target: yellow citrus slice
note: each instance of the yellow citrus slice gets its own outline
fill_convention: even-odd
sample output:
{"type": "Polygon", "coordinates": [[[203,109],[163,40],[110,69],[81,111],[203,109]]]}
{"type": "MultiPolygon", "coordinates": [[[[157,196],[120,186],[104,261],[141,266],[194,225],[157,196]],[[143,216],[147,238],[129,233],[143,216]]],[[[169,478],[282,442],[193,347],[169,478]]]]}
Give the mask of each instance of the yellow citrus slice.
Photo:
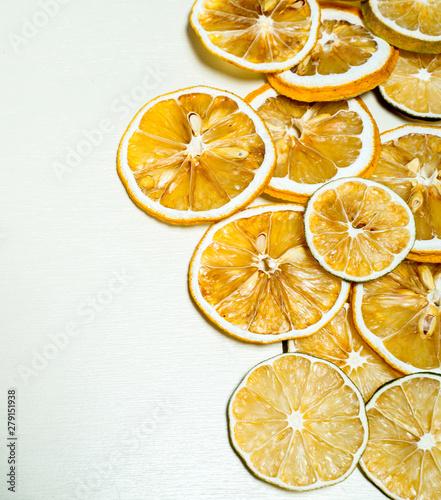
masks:
{"type": "Polygon", "coordinates": [[[304,354],[288,353],[274,357],[254,367],[245,377],[231,397],[228,410],[231,441],[234,447],[252,472],[263,480],[291,490],[310,490],[334,484],[347,478],[355,467],[366,446],[368,437],[367,421],[363,399],[355,385],[341,370],[331,363],[304,354]]]}
{"type": "Polygon", "coordinates": [[[416,240],[408,259],[426,262],[441,262],[441,127],[406,125],[381,134],[382,148],[379,162],[375,171],[372,175],[372,179],[385,185],[392,189],[406,201],[413,213],[416,224],[416,240]]]}
{"type": "Polygon", "coordinates": [[[190,224],[224,218],[248,204],[263,191],[271,176],[276,161],[274,144],[264,122],[245,101],[231,93],[207,87],[193,87],[158,97],[149,102],[138,112],[122,138],[118,153],[118,173],[131,198],[138,206],[161,219],[178,224],[190,224]]]}
{"type": "Polygon", "coordinates": [[[268,205],[248,209],[214,225],[209,229],[197,247],[191,262],[189,276],[191,294],[202,311],[218,326],[235,337],[252,342],[268,343],[313,334],[328,322],[343,307],[349,292],[349,284],[325,272],[312,256],[305,244],[303,226],[303,206],[288,205],[268,205]]]}
{"type": "Polygon", "coordinates": [[[359,284],[354,288],[352,299],[355,324],[361,335],[388,363],[404,373],[412,373],[425,370],[441,373],[441,265],[431,264],[421,264],[406,260],[391,273],[377,280],[364,284],[359,284]]]}
{"type": "Polygon", "coordinates": [[[327,271],[346,280],[361,282],[375,279],[391,271],[407,256],[415,241],[415,224],[412,213],[406,203],[391,189],[370,180],[359,178],[350,178],[331,181],[316,191],[309,201],[305,213],[305,231],[306,241],[312,254],[327,271]]]}
{"type": "Polygon", "coordinates": [[[195,32],[208,50],[217,56],[243,68],[259,72],[281,71],[298,63],[311,51],[317,41],[320,18],[320,10],[315,0],[197,0],[193,7],[190,19],[195,32]]]}
{"type": "Polygon", "coordinates": [[[345,305],[330,322],[316,333],[308,337],[289,340],[289,352],[300,352],[330,361],[339,367],[356,385],[360,389],[365,401],[369,400],[375,391],[385,383],[403,375],[391,367],[366,343],[357,331],[354,325],[348,303],[345,305]]]}
{"type": "Polygon", "coordinates": [[[424,53],[441,53],[441,0],[364,0],[361,5],[364,18],[366,23],[373,32],[395,46],[405,50],[424,53]]]}
{"type": "Polygon", "coordinates": [[[270,83],[277,91],[294,99],[311,102],[320,101],[332,101],[356,96],[374,88],[387,79],[396,63],[399,52],[383,40],[369,32],[364,26],[358,9],[350,6],[346,7],[336,6],[329,8],[325,5],[321,11],[321,22],[318,42],[312,51],[303,61],[286,71],[267,75],[270,83]]]}
{"type": "Polygon", "coordinates": [[[389,78],[379,86],[379,91],[384,100],[396,110],[410,117],[428,121],[441,120],[441,55],[420,54],[401,50],[397,64],[389,78]]]}
{"type": "Polygon", "coordinates": [[[305,203],[316,189],[332,179],[351,176],[359,176],[368,177],[374,170],[380,154],[380,142],[378,128],[372,116],[362,100],[358,98],[333,102],[308,103],[296,101],[280,94],[268,85],[265,85],[245,98],[264,120],[270,131],[277,148],[277,165],[272,178],[266,190],[268,194],[290,201],[305,203]]]}
{"type": "Polygon", "coordinates": [[[370,435],[367,448],[360,462],[361,467],[369,479],[388,496],[395,500],[439,500],[441,491],[441,377],[427,373],[421,373],[406,376],[389,383],[378,390],[367,405],[370,435]]]}

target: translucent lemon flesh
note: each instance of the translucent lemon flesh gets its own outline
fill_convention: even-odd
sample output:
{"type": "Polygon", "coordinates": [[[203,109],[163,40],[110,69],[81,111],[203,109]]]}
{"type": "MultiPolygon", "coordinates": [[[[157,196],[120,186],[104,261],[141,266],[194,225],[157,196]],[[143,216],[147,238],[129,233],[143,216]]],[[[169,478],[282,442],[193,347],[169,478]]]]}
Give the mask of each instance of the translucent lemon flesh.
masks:
{"type": "Polygon", "coordinates": [[[376,272],[381,272],[393,263],[396,255],[403,251],[409,243],[411,234],[407,227],[409,223],[409,215],[401,204],[391,199],[391,195],[379,186],[371,186],[355,181],[348,181],[324,190],[315,198],[308,222],[308,226],[311,232],[314,249],[330,269],[340,273],[344,273],[350,278],[365,278],[376,272]]]}
{"type": "Polygon", "coordinates": [[[228,322],[250,332],[260,334],[282,334],[294,329],[304,329],[318,322],[335,304],[342,289],[341,280],[325,272],[310,253],[305,244],[303,228],[303,212],[278,211],[264,213],[228,223],[215,233],[212,241],[202,254],[198,278],[198,282],[203,298],[228,322]]]}
{"type": "Polygon", "coordinates": [[[309,4],[304,0],[263,0],[258,2],[253,0],[206,0],[198,16],[198,20],[211,42],[220,49],[249,63],[266,63],[283,62],[296,56],[303,48],[309,39],[311,27],[311,10],[309,4]]]}
{"type": "Polygon", "coordinates": [[[287,177],[296,182],[304,184],[313,184],[326,182],[334,177],[339,169],[351,166],[359,156],[363,145],[361,140],[358,136],[363,132],[363,123],[361,117],[355,112],[349,110],[348,102],[342,101],[310,104],[297,101],[281,95],[267,99],[258,109],[258,113],[265,121],[276,144],[277,152],[277,165],[273,177],[287,177]]]}
{"type": "Polygon", "coordinates": [[[405,200],[414,214],[417,232],[417,240],[428,240],[441,237],[441,137],[430,134],[411,133],[402,136],[383,144],[379,163],[371,178],[391,188],[405,200]]]}
{"type": "Polygon", "coordinates": [[[252,119],[245,113],[239,110],[237,102],[227,96],[213,96],[202,93],[191,93],[161,101],[150,107],[143,116],[138,127],[129,140],[127,157],[129,166],[139,187],[146,196],[165,207],[183,211],[204,211],[222,207],[239,194],[249,185],[255,176],[255,172],[263,163],[265,152],[265,144],[257,133],[252,119]]]}
{"type": "Polygon", "coordinates": [[[230,404],[230,411],[234,421],[232,432],[238,451],[247,455],[247,461],[260,476],[290,487],[307,487],[338,480],[353,467],[354,456],[363,444],[365,431],[361,417],[362,403],[354,390],[346,384],[341,374],[333,367],[318,360],[314,362],[307,358],[294,355],[282,355],[270,364],[263,364],[252,371],[244,385],[236,393],[230,404]]]}
{"type": "Polygon", "coordinates": [[[290,341],[290,351],[301,352],[327,360],[335,364],[347,374],[360,390],[366,402],[368,401],[375,391],[386,382],[401,376],[401,374],[389,366],[363,339],[357,331],[353,323],[349,307],[344,307],[328,324],[316,333],[309,337],[301,338],[290,341]]]}

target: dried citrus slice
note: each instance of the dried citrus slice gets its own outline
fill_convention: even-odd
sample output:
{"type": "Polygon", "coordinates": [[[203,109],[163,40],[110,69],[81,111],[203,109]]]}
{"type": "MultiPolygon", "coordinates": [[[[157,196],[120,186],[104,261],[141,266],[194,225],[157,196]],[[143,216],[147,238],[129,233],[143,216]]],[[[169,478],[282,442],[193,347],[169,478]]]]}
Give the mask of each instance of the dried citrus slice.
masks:
{"type": "Polygon", "coordinates": [[[365,0],[361,6],[365,22],[373,32],[395,46],[410,51],[426,53],[441,53],[441,0],[365,0]]]}
{"type": "Polygon", "coordinates": [[[423,120],[441,120],[441,55],[420,54],[401,50],[397,64],[389,78],[379,86],[379,91],[384,100],[395,109],[408,116],[423,120]]]}
{"type": "Polygon", "coordinates": [[[369,400],[375,391],[385,383],[403,375],[386,363],[361,337],[354,326],[351,313],[348,304],[346,304],[329,323],[316,333],[308,337],[289,340],[289,352],[300,352],[330,361],[339,367],[360,389],[365,401],[369,400]]]}
{"type": "Polygon", "coordinates": [[[320,101],[330,101],[353,97],[372,89],[381,83],[388,77],[396,63],[399,52],[382,39],[371,34],[364,26],[358,9],[352,6],[327,8],[322,8],[319,40],[310,54],[300,63],[288,70],[280,73],[269,74],[268,79],[271,85],[281,93],[295,99],[311,102],[320,101]]]}
{"type": "Polygon", "coordinates": [[[431,264],[420,264],[406,260],[391,273],[377,280],[364,284],[357,285],[354,289],[352,298],[355,323],[357,328],[365,340],[390,364],[404,373],[412,373],[425,370],[441,373],[441,265],[431,264]]]}
{"type": "Polygon", "coordinates": [[[331,363],[304,354],[288,353],[272,358],[256,366],[247,374],[231,398],[228,411],[231,440],[235,449],[253,473],[263,480],[291,490],[309,490],[331,485],[346,479],[353,470],[365,448],[368,437],[367,421],[363,399],[357,388],[341,370],[331,363]]]}
{"type": "Polygon", "coordinates": [[[261,72],[281,71],[298,63],[311,51],[317,41],[320,18],[320,10],[315,0],[197,0],[193,7],[190,19],[193,27],[207,49],[217,56],[245,69],[261,72]]]}
{"type": "Polygon", "coordinates": [[[268,194],[287,200],[304,203],[318,187],[332,179],[351,176],[359,176],[368,177],[374,170],[380,154],[380,142],[378,129],[372,116],[362,100],[358,98],[333,102],[308,103],[296,101],[280,94],[268,85],[265,85],[245,98],[264,120],[270,131],[275,142],[277,151],[277,165],[272,178],[266,190],[268,194]]]}
{"type": "Polygon", "coordinates": [[[267,205],[248,209],[214,225],[208,230],[199,244],[191,261],[189,277],[191,294],[200,308],[213,322],[233,336],[249,341],[264,343],[275,342],[294,337],[310,335],[326,324],[343,306],[349,291],[349,284],[324,271],[312,256],[305,244],[303,228],[303,207],[292,205],[267,205]]]}
{"type": "Polygon", "coordinates": [[[265,189],[275,165],[275,148],[267,128],[261,119],[245,101],[231,93],[207,87],[193,87],[158,97],[149,102],[138,112],[122,138],[118,153],[118,173],[131,198],[138,206],[161,219],[178,224],[190,224],[224,218],[248,204],[265,189]]]}
{"type": "Polygon", "coordinates": [[[432,262],[441,262],[441,127],[407,125],[381,134],[382,148],[379,162],[372,178],[392,189],[404,199],[412,210],[416,224],[416,241],[408,258],[419,261],[432,262]]]}
{"type": "Polygon", "coordinates": [[[439,500],[441,491],[441,377],[427,373],[419,373],[401,378],[387,384],[378,390],[367,405],[370,436],[366,450],[360,462],[361,467],[371,481],[387,495],[395,500],[439,500]]]}
{"type": "Polygon", "coordinates": [[[349,178],[331,181],[316,191],[309,201],[305,213],[305,231],[306,241],[313,255],[327,271],[346,280],[362,282],[377,278],[393,270],[407,255],[414,244],[415,236],[415,224],[412,213],[407,205],[395,192],[380,184],[361,178],[349,178]]]}

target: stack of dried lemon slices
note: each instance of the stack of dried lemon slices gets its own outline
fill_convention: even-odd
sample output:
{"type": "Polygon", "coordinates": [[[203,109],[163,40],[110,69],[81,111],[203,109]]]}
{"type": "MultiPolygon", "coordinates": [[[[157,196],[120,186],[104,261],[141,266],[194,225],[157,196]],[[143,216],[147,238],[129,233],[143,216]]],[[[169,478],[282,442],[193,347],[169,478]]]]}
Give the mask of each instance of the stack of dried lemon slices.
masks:
{"type": "Polygon", "coordinates": [[[142,107],[123,136],[118,153],[118,172],[131,198],[139,207],[165,221],[181,225],[213,221],[194,252],[189,271],[189,286],[194,301],[211,321],[233,337],[250,342],[269,343],[289,340],[284,353],[255,366],[244,378],[230,400],[228,412],[232,444],[252,472],[263,480],[291,490],[304,491],[343,481],[360,462],[366,476],[388,495],[397,500],[440,500],[441,489],[441,128],[411,124],[380,134],[376,122],[359,95],[376,87],[388,104],[405,115],[424,120],[441,120],[441,45],[441,0],[364,0],[361,13],[357,8],[307,0],[196,0],[191,13],[191,23],[205,46],[215,55],[248,70],[265,73],[269,82],[243,99],[229,92],[203,86],[188,88],[157,97],[142,107]],[[263,192],[287,202],[244,209],[263,192]]]}

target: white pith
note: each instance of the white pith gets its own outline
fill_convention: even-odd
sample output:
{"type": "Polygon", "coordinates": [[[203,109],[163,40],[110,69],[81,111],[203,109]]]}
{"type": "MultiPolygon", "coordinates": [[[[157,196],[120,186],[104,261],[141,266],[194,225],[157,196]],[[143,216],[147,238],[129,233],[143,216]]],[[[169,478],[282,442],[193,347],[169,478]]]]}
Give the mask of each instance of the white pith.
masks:
{"type": "MultiPolygon", "coordinates": [[[[187,222],[203,220],[212,221],[225,217],[247,203],[250,198],[261,190],[271,172],[275,159],[276,152],[270,136],[262,120],[248,104],[237,96],[229,92],[209,87],[199,86],[184,89],[164,95],[158,97],[149,102],[136,114],[129,127],[123,136],[118,154],[120,173],[127,185],[130,192],[140,204],[156,214],[172,220],[187,222]],[[213,97],[226,96],[236,102],[239,110],[247,115],[252,119],[257,133],[265,143],[265,155],[262,164],[254,173],[254,177],[250,184],[237,196],[221,207],[207,211],[179,210],[166,207],[146,196],[139,187],[128,164],[127,155],[129,142],[134,132],[138,130],[140,121],[149,108],[162,101],[172,99],[177,99],[181,95],[200,93],[207,94],[213,97]]],[[[203,147],[202,141],[197,137],[186,147],[190,154],[194,154],[203,147]]]]}
{"type": "MultiPolygon", "coordinates": [[[[339,168],[335,176],[331,180],[347,177],[357,176],[372,162],[375,154],[375,133],[373,121],[370,116],[357,101],[354,97],[345,101],[348,103],[348,111],[353,111],[359,115],[363,123],[363,129],[361,134],[357,136],[361,140],[363,145],[357,158],[350,166],[343,168],[339,168]]],[[[268,186],[278,191],[285,191],[292,194],[311,195],[319,188],[327,183],[327,182],[313,184],[299,183],[289,178],[289,176],[281,177],[276,177],[272,176],[268,186]]],[[[267,90],[250,101],[250,105],[256,110],[265,103],[268,99],[282,95],[272,88],[267,90]]],[[[292,127],[287,132],[296,137],[299,138],[301,134],[301,129],[292,127]]],[[[309,110],[301,117],[304,119],[309,110]]]]}
{"type": "Polygon", "coordinates": [[[377,182],[362,178],[352,177],[354,178],[345,178],[331,181],[315,192],[309,200],[305,212],[305,235],[310,251],[324,269],[338,277],[351,281],[362,282],[374,280],[392,271],[399,263],[403,261],[414,245],[416,229],[413,214],[408,206],[401,197],[389,188],[377,182]],[[325,261],[324,257],[319,254],[316,250],[313,243],[313,235],[309,227],[309,219],[312,212],[315,211],[313,207],[314,203],[321,193],[328,189],[333,189],[347,182],[358,182],[363,184],[368,187],[374,186],[383,188],[391,197],[390,203],[395,202],[399,203],[407,213],[409,218],[409,223],[405,228],[409,230],[410,235],[408,243],[404,249],[393,257],[392,263],[381,271],[372,272],[368,277],[354,277],[349,275],[344,272],[333,270],[325,261]]]}
{"type": "MultiPolygon", "coordinates": [[[[349,284],[342,280],[340,293],[333,307],[326,313],[324,313],[320,321],[304,329],[299,330],[293,329],[288,332],[281,334],[257,334],[241,328],[227,321],[216,311],[215,307],[209,304],[202,295],[199,285],[199,272],[202,254],[212,242],[214,234],[222,227],[236,220],[262,214],[269,212],[288,211],[303,212],[304,208],[298,205],[285,204],[262,206],[247,209],[236,214],[213,225],[204,236],[199,245],[194,255],[190,268],[190,289],[198,304],[207,315],[211,319],[222,328],[233,335],[239,338],[250,341],[255,341],[261,343],[270,343],[313,334],[333,318],[333,317],[343,306],[349,293],[349,284]]],[[[261,260],[262,270],[264,265],[261,260]]]]}
{"type": "MultiPolygon", "coordinates": [[[[365,77],[381,68],[386,64],[394,49],[386,42],[382,39],[370,33],[377,44],[377,51],[363,64],[359,66],[354,66],[346,73],[327,75],[322,75],[318,74],[310,76],[302,76],[295,74],[289,70],[283,72],[277,75],[277,79],[288,86],[297,86],[306,88],[325,87],[331,86],[336,87],[345,85],[365,77]]],[[[336,9],[324,8],[321,13],[322,20],[329,20],[346,21],[353,24],[365,27],[361,19],[356,14],[336,9]]]]}
{"type": "MultiPolygon", "coordinates": [[[[267,72],[273,72],[282,71],[295,65],[302,61],[313,48],[318,38],[318,29],[320,22],[320,8],[315,0],[304,0],[309,5],[311,13],[311,23],[309,37],[305,45],[296,56],[281,62],[269,63],[252,63],[219,48],[210,40],[207,33],[198,20],[199,15],[204,6],[205,0],[197,0],[193,7],[191,17],[191,22],[194,28],[203,41],[204,45],[211,51],[222,58],[234,63],[238,66],[256,71],[267,72]]],[[[261,28],[268,29],[273,21],[260,20],[261,28]]],[[[260,16],[266,19],[269,18],[265,16],[260,16]]]]}
{"type": "MultiPolygon", "coordinates": [[[[286,489],[297,491],[308,491],[335,484],[344,480],[352,473],[364,451],[367,445],[368,439],[368,422],[363,398],[359,390],[355,385],[343,371],[335,365],[325,360],[301,353],[287,353],[276,356],[261,363],[252,368],[247,374],[231,397],[228,410],[230,432],[230,436],[234,447],[238,453],[244,460],[251,471],[264,481],[272,483],[286,489]],[[237,421],[233,413],[232,404],[241,388],[245,387],[248,379],[253,372],[258,368],[265,365],[272,365],[278,359],[285,356],[295,356],[305,358],[313,363],[323,363],[335,369],[342,377],[345,385],[351,388],[354,392],[360,404],[360,411],[358,415],[362,423],[363,428],[365,432],[362,444],[354,455],[353,463],[346,473],[339,478],[329,481],[323,481],[317,478],[316,482],[308,486],[292,486],[282,481],[278,477],[272,478],[262,475],[252,464],[250,458],[251,453],[247,453],[242,450],[235,439],[234,431],[234,427],[237,421]]],[[[288,425],[292,424],[293,430],[302,430],[303,426],[303,418],[300,412],[295,413],[288,416],[288,425]]]]}

